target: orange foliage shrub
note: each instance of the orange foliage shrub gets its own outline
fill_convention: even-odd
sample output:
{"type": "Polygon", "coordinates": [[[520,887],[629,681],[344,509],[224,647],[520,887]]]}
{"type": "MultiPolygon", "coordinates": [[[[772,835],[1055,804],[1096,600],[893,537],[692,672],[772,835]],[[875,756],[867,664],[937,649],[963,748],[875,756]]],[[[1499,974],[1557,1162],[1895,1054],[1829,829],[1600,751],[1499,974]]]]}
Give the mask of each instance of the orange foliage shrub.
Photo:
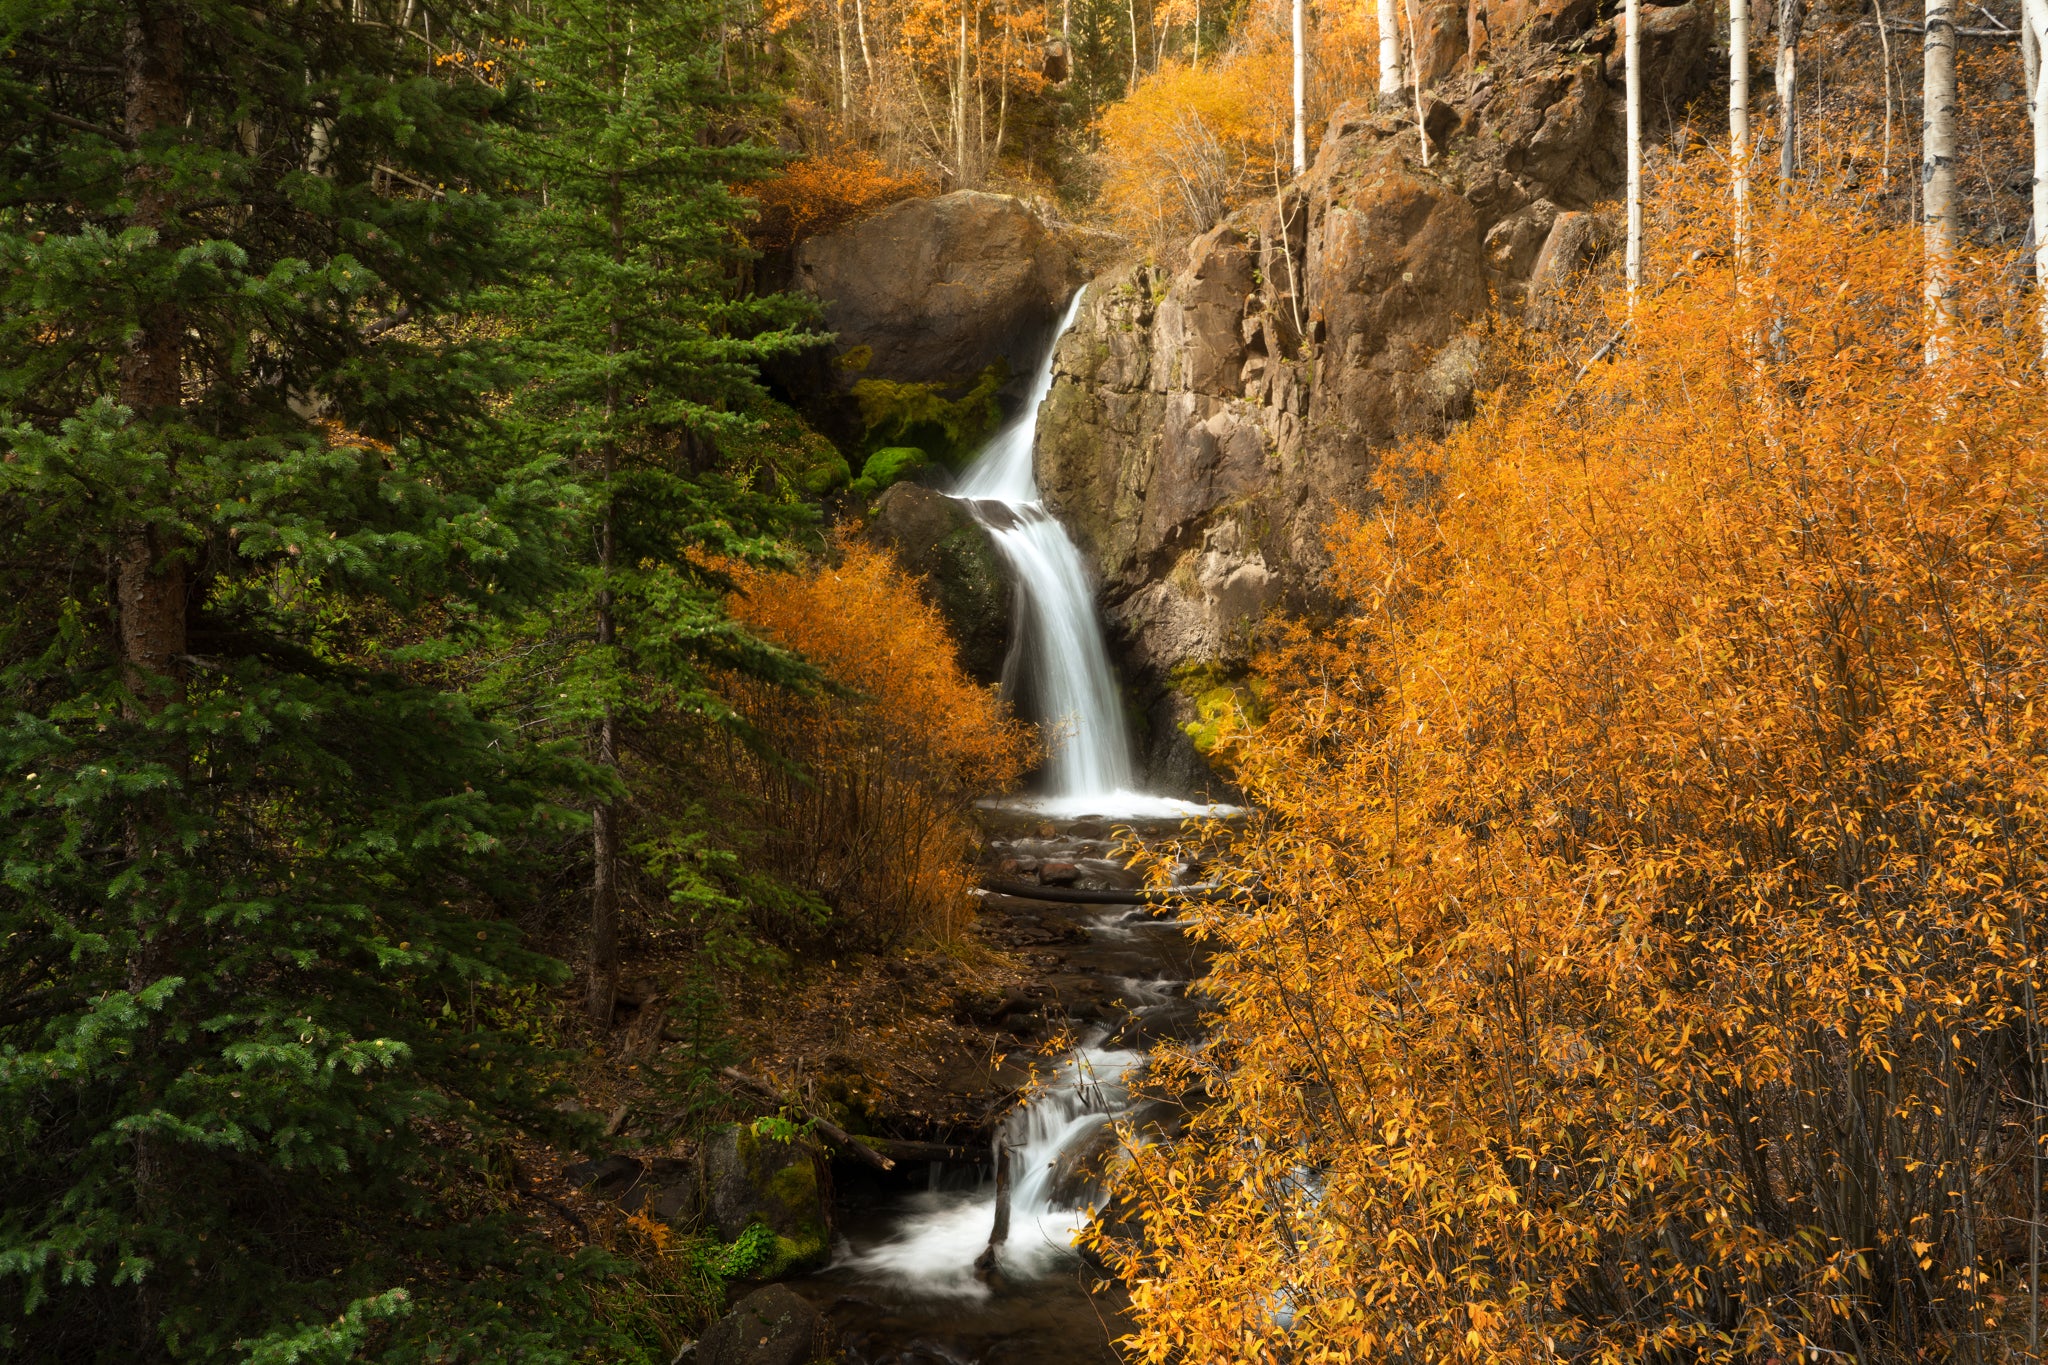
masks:
{"type": "Polygon", "coordinates": [[[1298,632],[1264,664],[1278,700],[1272,721],[1231,740],[1245,787],[1266,814],[1235,849],[1242,877],[1271,894],[1209,919],[1222,951],[1208,986],[1224,1006],[1213,1046],[1164,1060],[1169,1090],[1201,1083],[1216,1099],[1179,1143],[1132,1150],[1122,1190],[1144,1217],[1143,1244],[1101,1239],[1134,1287],[1141,1361],[1988,1360],[2025,1347],[2038,1222],[2044,1056],[2037,1000],[2048,849],[2048,395],[1996,269],[1982,268],[1952,366],[1923,368],[1917,233],[1879,225],[1840,201],[1757,224],[1744,273],[1733,269],[1719,191],[1696,185],[1677,201],[1619,358],[1578,379],[1576,358],[1527,353],[1524,380],[1455,436],[1389,465],[1383,509],[1336,534],[1334,583],[1355,613],[1329,635],[1298,632]]]}
{"type": "Polygon", "coordinates": [[[744,720],[764,738],[781,763],[728,740],[723,752],[727,779],[765,814],[770,842],[761,859],[789,884],[819,895],[832,909],[835,934],[842,940],[878,946],[920,933],[943,937],[959,932],[968,912],[974,830],[967,811],[974,799],[1010,788],[1023,776],[1032,753],[1031,736],[995,695],[963,674],[945,621],[888,553],[849,542],[838,561],[792,573],[727,565],[738,586],[729,603],[731,614],[760,635],[811,660],[839,691],[807,694],[751,680],[735,680],[728,693],[744,720]]]}
{"type": "Polygon", "coordinates": [[[812,235],[828,233],[892,203],[933,192],[930,184],[922,175],[894,173],[880,158],[858,147],[842,146],[825,156],[808,157],[789,163],[778,177],[738,187],[759,205],[759,215],[752,233],[757,245],[767,249],[787,247],[812,235]]]}

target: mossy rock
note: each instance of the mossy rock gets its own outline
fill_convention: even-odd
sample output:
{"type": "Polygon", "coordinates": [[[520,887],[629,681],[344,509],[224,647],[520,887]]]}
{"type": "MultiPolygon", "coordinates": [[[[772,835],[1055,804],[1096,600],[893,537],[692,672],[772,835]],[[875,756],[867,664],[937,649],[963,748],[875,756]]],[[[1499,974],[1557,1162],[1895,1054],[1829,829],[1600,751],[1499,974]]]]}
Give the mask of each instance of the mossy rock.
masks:
{"type": "Polygon", "coordinates": [[[917,447],[900,446],[881,448],[868,457],[859,478],[854,479],[849,490],[860,497],[871,497],[924,468],[930,462],[925,451],[917,447]]]}
{"type": "Polygon", "coordinates": [[[802,475],[801,481],[806,491],[815,496],[823,496],[836,489],[847,485],[852,480],[851,467],[844,457],[835,453],[827,459],[813,466],[802,475]]]}
{"type": "Polygon", "coordinates": [[[820,1176],[821,1164],[814,1149],[802,1140],[786,1141],[756,1132],[751,1124],[733,1124],[719,1130],[704,1144],[705,1204],[722,1237],[737,1238],[750,1224],[761,1223],[776,1236],[776,1255],[762,1274],[767,1278],[822,1259],[830,1247],[829,1199],[820,1176]]]}

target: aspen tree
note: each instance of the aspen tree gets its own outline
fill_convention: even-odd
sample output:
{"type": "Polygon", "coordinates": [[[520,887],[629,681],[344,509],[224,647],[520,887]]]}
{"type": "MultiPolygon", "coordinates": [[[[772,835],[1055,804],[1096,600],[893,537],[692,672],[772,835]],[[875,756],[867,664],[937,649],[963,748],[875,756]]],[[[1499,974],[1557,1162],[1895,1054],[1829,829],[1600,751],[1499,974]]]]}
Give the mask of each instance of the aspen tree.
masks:
{"type": "Polygon", "coordinates": [[[1925,13],[1923,99],[1923,226],[1925,261],[1926,340],[1925,359],[1930,366],[1941,363],[1947,356],[1950,277],[1955,251],[1954,208],[1955,24],[1949,0],[1927,0],[1925,13]]]}
{"type": "Polygon", "coordinates": [[[1292,0],[1292,97],[1293,125],[1292,129],[1293,169],[1297,176],[1306,170],[1305,140],[1305,99],[1304,0],[1292,0]]]}
{"type": "Polygon", "coordinates": [[[1734,240],[1739,265],[1747,246],[1748,228],[1748,201],[1750,181],[1749,62],[1750,22],[1748,0],[1730,0],[1729,27],[1729,70],[1730,88],[1729,121],[1731,177],[1735,214],[1734,240]]]}
{"type": "Polygon", "coordinates": [[[1378,0],[1377,13],[1379,48],[1379,92],[1383,103],[1398,99],[1405,85],[1401,46],[1400,23],[1396,0],[1378,0]]]}
{"type": "Polygon", "coordinates": [[[2048,61],[2043,61],[2044,49],[2048,49],[2048,0],[2025,0],[2023,19],[2023,40],[2033,145],[2031,220],[2033,251],[2044,359],[2048,359],[2048,61]]]}
{"type": "Polygon", "coordinates": [[[1640,0],[1625,0],[1625,80],[1627,167],[1627,234],[1625,271],[1631,309],[1641,281],[1642,248],[1640,34],[1640,0]]]}
{"type": "Polygon", "coordinates": [[[1805,0],[1780,0],[1778,16],[1779,40],[1775,74],[1780,126],[1779,178],[1781,190],[1788,185],[1796,171],[1799,128],[1797,110],[1799,91],[1799,49],[1806,9],[1805,0]]]}

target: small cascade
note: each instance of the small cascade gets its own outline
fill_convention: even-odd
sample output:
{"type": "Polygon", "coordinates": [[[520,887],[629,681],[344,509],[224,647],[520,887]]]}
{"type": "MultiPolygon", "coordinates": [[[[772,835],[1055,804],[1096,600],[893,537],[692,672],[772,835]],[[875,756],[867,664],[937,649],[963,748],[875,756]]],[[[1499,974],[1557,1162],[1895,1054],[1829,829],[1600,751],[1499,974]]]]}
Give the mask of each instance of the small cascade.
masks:
{"type": "Polygon", "coordinates": [[[1084,295],[1079,291],[1069,303],[1033,379],[1024,407],[995,437],[961,479],[953,494],[986,530],[1018,579],[1021,601],[1019,633],[1013,647],[1030,673],[1050,752],[1042,795],[1011,803],[1048,815],[1159,818],[1214,813],[1217,808],[1136,792],[1130,741],[1117,684],[1094,608],[1092,587],[1079,549],[1043,503],[1035,474],[1034,451],[1039,409],[1052,388],[1056,345],[1077,317],[1084,295]]]}

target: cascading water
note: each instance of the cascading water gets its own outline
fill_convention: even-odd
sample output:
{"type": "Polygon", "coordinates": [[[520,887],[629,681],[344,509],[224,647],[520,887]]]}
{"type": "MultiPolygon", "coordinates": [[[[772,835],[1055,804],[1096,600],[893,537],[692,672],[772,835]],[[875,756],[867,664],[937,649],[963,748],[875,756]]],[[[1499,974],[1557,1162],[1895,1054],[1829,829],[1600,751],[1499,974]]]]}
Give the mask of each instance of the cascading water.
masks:
{"type": "Polygon", "coordinates": [[[1092,591],[1081,553],[1058,520],[1044,506],[1035,475],[1034,452],[1039,409],[1052,388],[1056,345],[1077,317],[1084,294],[1075,293],[1034,376],[1024,408],[995,437],[962,478],[953,493],[987,531],[1018,580],[1022,608],[1015,648],[1031,671],[1034,695],[1041,705],[1049,754],[1043,794],[1019,803],[1047,815],[1161,818],[1215,812],[1215,808],[1135,791],[1131,747],[1114,673],[1094,610],[1092,591]]]}
{"type": "MultiPolygon", "coordinates": [[[[1048,1272],[1076,1264],[1073,1239],[1094,1215],[1118,1120],[1139,1116],[1127,1087],[1146,1063],[1145,1041],[1160,1036],[1191,1037],[1198,1024],[1184,985],[1199,969],[1177,923],[1125,907],[1086,910],[1051,905],[1048,913],[1070,913],[1082,944],[1065,950],[1065,972],[1090,974],[1103,984],[1109,1026],[1094,1026],[1003,1124],[994,1155],[1007,1163],[1007,1180],[982,1179],[974,1188],[934,1188],[900,1199],[882,1222],[842,1241],[833,1265],[812,1284],[849,1290],[834,1303],[842,1328],[878,1347],[879,1354],[851,1351],[848,1359],[897,1362],[986,1360],[1014,1365],[1075,1365],[1082,1360],[1109,1358],[1101,1310],[1075,1283],[1048,1272]],[[1007,1184],[1007,1234],[995,1251],[993,1277],[985,1261],[1007,1184]]],[[[1234,807],[1209,806],[1137,792],[1130,740],[1082,556],[1040,497],[1032,461],[1038,411],[1052,387],[1053,349],[1082,306],[1079,294],[1068,306],[1020,414],[996,436],[954,490],[1015,572],[1022,602],[1016,648],[1030,673],[1050,752],[1043,795],[998,804],[1054,820],[1087,816],[1171,824],[1186,816],[1233,815],[1234,807]]],[[[1112,851],[1107,839],[1071,834],[991,840],[991,854],[1059,858],[1112,851]]],[[[1132,875],[1111,860],[1080,857],[1094,875],[1132,875]]]]}

